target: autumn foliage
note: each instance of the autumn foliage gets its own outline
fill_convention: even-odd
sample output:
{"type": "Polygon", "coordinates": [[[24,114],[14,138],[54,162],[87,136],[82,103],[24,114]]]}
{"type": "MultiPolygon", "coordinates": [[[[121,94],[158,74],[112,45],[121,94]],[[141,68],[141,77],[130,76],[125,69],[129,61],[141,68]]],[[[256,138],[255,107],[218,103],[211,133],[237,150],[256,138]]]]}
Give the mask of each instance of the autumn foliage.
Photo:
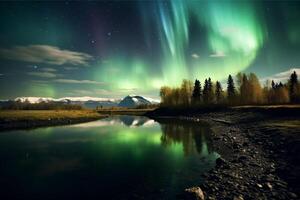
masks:
{"type": "Polygon", "coordinates": [[[226,91],[224,91],[220,81],[213,82],[210,78],[204,80],[203,89],[200,81],[196,79],[194,84],[188,80],[183,80],[180,87],[171,87],[165,86],[160,89],[161,105],[164,106],[181,106],[185,107],[190,106],[223,105],[251,105],[274,104],[279,104],[300,103],[300,85],[298,81],[296,72],[293,72],[289,80],[284,84],[280,82],[276,83],[273,81],[268,81],[262,86],[257,76],[253,73],[247,74],[243,73],[239,73],[236,75],[235,82],[231,75],[228,75],[226,91]]]}

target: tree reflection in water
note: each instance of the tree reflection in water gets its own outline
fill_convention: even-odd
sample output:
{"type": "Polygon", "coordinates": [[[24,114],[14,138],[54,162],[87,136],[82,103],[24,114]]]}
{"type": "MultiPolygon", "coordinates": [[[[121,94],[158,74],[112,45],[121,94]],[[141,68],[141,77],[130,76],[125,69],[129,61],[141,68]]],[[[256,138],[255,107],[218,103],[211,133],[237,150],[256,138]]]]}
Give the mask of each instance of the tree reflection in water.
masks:
{"type": "Polygon", "coordinates": [[[167,146],[171,145],[175,143],[183,143],[183,149],[185,156],[193,155],[197,154],[201,156],[206,156],[213,152],[212,146],[212,142],[210,137],[211,131],[210,127],[206,123],[192,122],[182,121],[184,120],[173,119],[175,120],[162,120],[164,121],[159,123],[161,123],[161,128],[163,133],[161,137],[161,141],[163,146],[167,146]]]}

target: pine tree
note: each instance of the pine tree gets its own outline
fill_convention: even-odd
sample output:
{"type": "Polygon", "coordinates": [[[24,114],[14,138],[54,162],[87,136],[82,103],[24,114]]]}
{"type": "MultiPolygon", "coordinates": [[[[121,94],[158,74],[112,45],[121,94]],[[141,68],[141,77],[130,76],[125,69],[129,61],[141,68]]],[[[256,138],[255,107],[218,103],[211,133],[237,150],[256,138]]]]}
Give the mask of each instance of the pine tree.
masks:
{"type": "Polygon", "coordinates": [[[213,84],[212,86],[212,83],[211,78],[208,78],[208,103],[213,103],[214,101],[213,84]]]}
{"type": "Polygon", "coordinates": [[[227,87],[227,95],[229,103],[233,103],[235,99],[235,88],[233,79],[231,75],[228,76],[227,87]]]}
{"type": "Polygon", "coordinates": [[[271,85],[272,89],[275,89],[276,86],[275,85],[274,79],[273,81],[272,79],[271,85]]]}
{"type": "Polygon", "coordinates": [[[216,90],[215,94],[216,98],[216,102],[219,103],[222,101],[223,97],[223,93],[221,84],[218,80],[216,83],[216,90]]]}
{"type": "Polygon", "coordinates": [[[201,85],[200,81],[196,79],[195,82],[193,91],[192,96],[192,103],[195,104],[199,104],[201,100],[201,85]]]}
{"type": "Polygon", "coordinates": [[[296,95],[297,91],[296,93],[298,82],[297,75],[295,71],[291,74],[289,82],[289,94],[291,103],[295,103],[297,99],[297,93],[296,95]]]}
{"type": "Polygon", "coordinates": [[[208,84],[208,80],[206,79],[205,79],[203,91],[203,100],[204,104],[207,104],[208,102],[208,98],[209,100],[208,95],[208,86],[209,88],[208,84]]]}

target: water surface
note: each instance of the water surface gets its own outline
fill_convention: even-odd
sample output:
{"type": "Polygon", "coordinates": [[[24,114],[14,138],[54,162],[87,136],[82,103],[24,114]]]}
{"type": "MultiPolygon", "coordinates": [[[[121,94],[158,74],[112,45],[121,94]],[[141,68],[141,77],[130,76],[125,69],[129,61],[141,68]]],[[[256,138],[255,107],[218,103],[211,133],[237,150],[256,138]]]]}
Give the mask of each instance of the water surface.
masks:
{"type": "Polygon", "coordinates": [[[0,137],[0,169],[1,197],[6,196],[11,199],[89,199],[93,198],[102,199],[172,199],[187,187],[198,185],[203,181],[201,175],[214,167],[217,154],[211,149],[210,134],[210,129],[206,124],[185,123],[179,120],[169,119],[159,123],[144,117],[124,116],[117,116],[102,120],[74,125],[33,129],[29,130],[1,132],[0,137]]]}

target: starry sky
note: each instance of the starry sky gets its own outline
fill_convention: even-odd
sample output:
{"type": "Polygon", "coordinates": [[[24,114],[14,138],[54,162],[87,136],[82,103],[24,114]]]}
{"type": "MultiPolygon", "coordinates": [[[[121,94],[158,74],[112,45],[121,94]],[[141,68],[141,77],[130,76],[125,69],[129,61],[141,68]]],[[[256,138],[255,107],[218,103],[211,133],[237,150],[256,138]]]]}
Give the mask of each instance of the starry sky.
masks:
{"type": "Polygon", "coordinates": [[[86,96],[119,98],[129,94],[144,95],[150,97],[158,97],[160,87],[164,85],[173,86],[178,86],[184,78],[192,80],[197,78],[202,81],[207,77],[224,82],[229,74],[234,75],[239,72],[254,72],[262,79],[278,75],[293,69],[300,69],[300,2],[292,1],[262,1],[222,0],[216,1],[202,0],[168,1],[154,0],[152,1],[111,1],[89,2],[0,2],[0,99],[14,98],[18,96],[39,96],[56,98],[70,96],[86,96]]]}

